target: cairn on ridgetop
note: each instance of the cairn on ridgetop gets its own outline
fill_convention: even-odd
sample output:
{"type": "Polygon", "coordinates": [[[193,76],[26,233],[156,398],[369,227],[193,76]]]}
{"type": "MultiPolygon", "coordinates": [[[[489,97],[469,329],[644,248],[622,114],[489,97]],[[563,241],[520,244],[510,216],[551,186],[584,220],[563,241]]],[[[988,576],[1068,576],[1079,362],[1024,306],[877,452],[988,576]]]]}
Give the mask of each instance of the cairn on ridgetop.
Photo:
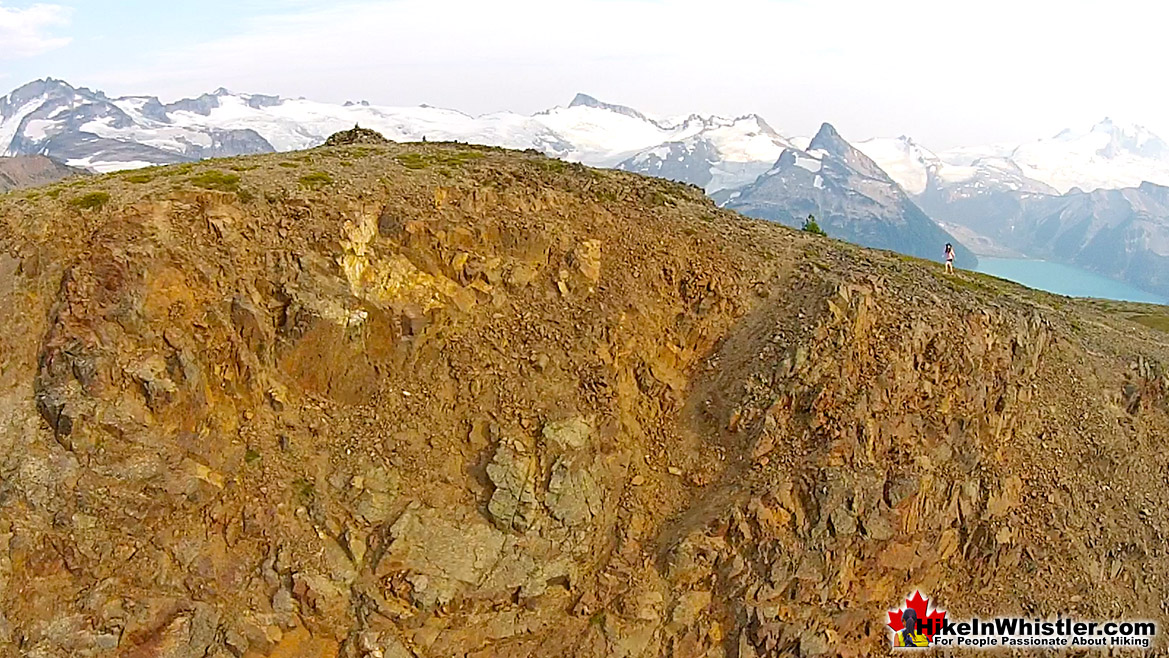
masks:
{"type": "Polygon", "coordinates": [[[384,136],[374,130],[363,128],[356,124],[352,130],[338,132],[330,136],[325,142],[324,146],[336,146],[361,144],[370,145],[378,145],[391,143],[384,136]]]}

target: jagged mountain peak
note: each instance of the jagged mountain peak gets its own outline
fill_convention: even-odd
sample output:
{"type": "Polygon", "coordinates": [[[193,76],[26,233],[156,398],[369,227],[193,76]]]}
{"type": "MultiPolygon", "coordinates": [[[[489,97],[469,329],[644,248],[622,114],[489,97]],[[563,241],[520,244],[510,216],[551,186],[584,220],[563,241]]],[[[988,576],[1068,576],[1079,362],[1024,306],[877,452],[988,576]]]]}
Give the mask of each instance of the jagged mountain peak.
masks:
{"type": "Polygon", "coordinates": [[[1106,116],[1086,129],[1066,128],[1050,139],[1054,141],[1075,141],[1095,135],[1108,135],[1112,140],[1122,143],[1130,143],[1134,144],[1152,141],[1162,141],[1159,137],[1144,125],[1138,123],[1118,120],[1111,116],[1106,116]]]}
{"type": "Polygon", "coordinates": [[[823,150],[833,154],[843,154],[851,147],[841,136],[832,124],[825,122],[821,126],[809,144],[808,150],[823,150]]]}
{"type": "Polygon", "coordinates": [[[903,134],[894,139],[907,153],[916,153],[931,159],[939,159],[937,155],[931,150],[910,136],[903,134]]]}
{"type": "Polygon", "coordinates": [[[807,151],[815,155],[820,150],[844,164],[861,175],[884,182],[892,182],[891,178],[868,156],[844,139],[832,124],[825,122],[810,142],[807,151]]]}
{"type": "Polygon", "coordinates": [[[0,98],[0,112],[5,101],[15,105],[28,102],[38,98],[55,98],[70,97],[80,94],[87,95],[87,90],[76,88],[64,81],[47,77],[42,79],[32,81],[18,87],[6,95],[0,98]]]}
{"type": "Polygon", "coordinates": [[[58,89],[65,90],[74,91],[78,90],[65,80],[48,77],[31,81],[13,91],[16,93],[34,87],[42,89],[58,89]]]}
{"type": "Polygon", "coordinates": [[[1108,134],[1115,134],[1134,135],[1151,134],[1148,128],[1141,124],[1133,122],[1117,120],[1109,115],[1105,117],[1093,125],[1089,132],[1102,132],[1108,134]]]}
{"type": "Polygon", "coordinates": [[[656,123],[641,112],[628,106],[603,102],[590,95],[578,92],[568,106],[569,108],[576,107],[587,107],[604,110],[650,122],[656,123]]]}
{"type": "MultiPolygon", "coordinates": [[[[957,247],[960,263],[969,268],[978,262],[975,255],[916,206],[901,186],[870,157],[844,139],[831,123],[824,123],[805,149],[787,148],[773,166],[753,183],[725,197],[725,206],[745,214],[797,226],[811,213],[830,235],[868,246],[894,250],[926,258],[937,258],[941,246],[950,241],[957,247]]],[[[900,159],[904,159],[904,143],[896,139],[874,140],[880,149],[897,152],[900,159]]]]}
{"type": "Polygon", "coordinates": [[[598,107],[603,107],[605,104],[592,96],[584,93],[578,92],[570,103],[569,107],[581,106],[598,107]]]}
{"type": "Polygon", "coordinates": [[[779,137],[780,133],[776,130],[760,115],[753,113],[747,116],[754,119],[761,129],[769,134],[779,137]]]}

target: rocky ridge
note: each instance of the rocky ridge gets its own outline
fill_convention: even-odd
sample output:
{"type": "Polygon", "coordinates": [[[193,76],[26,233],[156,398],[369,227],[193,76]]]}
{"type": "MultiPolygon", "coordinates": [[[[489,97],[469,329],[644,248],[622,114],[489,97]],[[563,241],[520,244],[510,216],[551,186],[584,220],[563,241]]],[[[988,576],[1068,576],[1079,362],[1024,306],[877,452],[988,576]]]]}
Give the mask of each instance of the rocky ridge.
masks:
{"type": "Polygon", "coordinates": [[[980,275],[943,276],[938,265],[860,248],[719,210],[695,188],[503,150],[444,144],[360,144],[130,172],[6,195],[0,205],[0,398],[0,654],[35,656],[655,656],[886,655],[885,612],[916,587],[957,616],[1012,612],[1168,619],[1163,594],[1169,567],[1163,436],[1169,435],[1167,335],[1132,323],[1107,308],[1036,292],[980,275]]]}
{"type": "Polygon", "coordinates": [[[0,194],[14,189],[44,185],[73,176],[83,175],[87,173],[70,167],[44,156],[19,156],[15,157],[0,157],[0,194]]]}

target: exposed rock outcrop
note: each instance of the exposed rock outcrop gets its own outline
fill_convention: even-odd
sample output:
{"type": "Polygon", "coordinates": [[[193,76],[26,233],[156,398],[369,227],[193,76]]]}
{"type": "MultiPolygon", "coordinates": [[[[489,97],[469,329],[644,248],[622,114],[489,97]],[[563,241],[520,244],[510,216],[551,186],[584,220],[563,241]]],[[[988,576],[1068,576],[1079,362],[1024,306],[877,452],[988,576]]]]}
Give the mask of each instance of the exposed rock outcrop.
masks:
{"type": "Polygon", "coordinates": [[[1047,295],[976,274],[945,277],[937,267],[831,241],[717,209],[692,187],[512,152],[448,145],[360,145],[116,175],[0,197],[0,382],[0,654],[40,656],[299,656],[354,657],[886,655],[885,611],[917,587],[958,616],[1013,612],[1166,619],[1161,583],[1169,576],[1169,495],[1164,486],[1163,437],[1169,435],[1169,352],[1165,335],[1116,317],[1111,309],[1047,295]]]}
{"type": "Polygon", "coordinates": [[[386,144],[390,142],[382,135],[376,131],[355,125],[353,129],[336,133],[330,136],[325,142],[324,146],[340,146],[360,144],[375,145],[386,144]]]}

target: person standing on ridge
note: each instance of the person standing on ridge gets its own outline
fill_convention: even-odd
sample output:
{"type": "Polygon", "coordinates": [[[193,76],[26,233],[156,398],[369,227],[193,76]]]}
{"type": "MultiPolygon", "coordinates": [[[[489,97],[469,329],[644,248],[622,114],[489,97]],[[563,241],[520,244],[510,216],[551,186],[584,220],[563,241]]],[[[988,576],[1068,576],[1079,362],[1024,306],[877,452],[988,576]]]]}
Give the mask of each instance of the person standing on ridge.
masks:
{"type": "Polygon", "coordinates": [[[954,268],[953,263],[955,254],[954,249],[951,243],[946,243],[944,253],[945,254],[946,270],[947,274],[954,274],[954,268]]]}

